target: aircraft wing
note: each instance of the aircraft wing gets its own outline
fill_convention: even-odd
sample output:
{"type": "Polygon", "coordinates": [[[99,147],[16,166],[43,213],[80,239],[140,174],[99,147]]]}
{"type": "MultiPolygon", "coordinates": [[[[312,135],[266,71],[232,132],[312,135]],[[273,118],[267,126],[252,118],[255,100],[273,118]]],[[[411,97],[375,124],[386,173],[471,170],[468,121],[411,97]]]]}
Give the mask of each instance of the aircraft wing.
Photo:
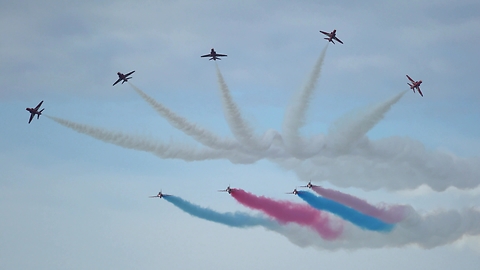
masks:
{"type": "Polygon", "coordinates": [[[423,97],[423,93],[421,92],[420,87],[417,87],[417,89],[420,95],[423,97]]]}
{"type": "Polygon", "coordinates": [[[111,86],[114,86],[123,79],[121,78],[120,78],[111,86]]]}
{"type": "Polygon", "coordinates": [[[127,77],[135,72],[136,71],[132,71],[129,73],[125,74],[125,77],[127,77]]]}
{"type": "Polygon", "coordinates": [[[405,76],[412,82],[414,82],[414,80],[408,75],[405,76]]]}
{"type": "Polygon", "coordinates": [[[202,57],[210,57],[213,55],[211,54],[206,54],[204,55],[200,56],[202,57]]]}
{"type": "Polygon", "coordinates": [[[321,33],[325,35],[330,36],[330,33],[326,32],[320,30],[321,33]]]}
{"type": "Polygon", "coordinates": [[[27,123],[30,123],[34,117],[34,115],[32,112],[29,119],[29,122],[27,123]]]}
{"type": "Polygon", "coordinates": [[[227,57],[227,55],[223,54],[216,54],[217,57],[227,57]]]}
{"type": "Polygon", "coordinates": [[[35,108],[35,110],[38,110],[41,106],[43,102],[42,100],[35,108]]]}
{"type": "Polygon", "coordinates": [[[342,44],[344,43],[339,39],[336,37],[334,37],[334,39],[342,44]]]}

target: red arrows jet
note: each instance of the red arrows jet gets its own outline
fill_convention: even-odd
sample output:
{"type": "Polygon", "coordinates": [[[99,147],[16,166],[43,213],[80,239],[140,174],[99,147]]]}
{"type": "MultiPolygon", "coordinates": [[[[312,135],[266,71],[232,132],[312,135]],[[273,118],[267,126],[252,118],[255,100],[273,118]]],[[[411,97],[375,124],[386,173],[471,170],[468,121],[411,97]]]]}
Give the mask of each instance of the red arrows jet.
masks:
{"type": "Polygon", "coordinates": [[[161,190],[157,195],[151,196],[148,197],[151,198],[160,198],[168,196],[172,196],[170,195],[161,193],[163,192],[161,190]]]}
{"type": "Polygon", "coordinates": [[[313,185],[310,180],[306,186],[301,186],[299,187],[304,187],[311,188],[317,185],[313,185]]]}
{"type": "Polygon", "coordinates": [[[334,29],[333,31],[329,33],[324,31],[322,31],[320,30],[321,33],[328,36],[328,38],[323,38],[334,44],[336,43],[332,40],[335,40],[341,43],[342,44],[344,43],[339,39],[336,37],[336,30],[334,29]]]}
{"type": "Polygon", "coordinates": [[[297,189],[296,188],[291,192],[285,194],[290,194],[297,195],[298,193],[297,189]]]}
{"type": "Polygon", "coordinates": [[[415,89],[417,89],[420,95],[423,97],[423,94],[420,89],[420,86],[422,82],[422,80],[416,81],[415,81],[408,75],[405,76],[409,79],[411,83],[407,83],[413,91],[415,94],[415,89]]]}
{"type": "Polygon", "coordinates": [[[208,60],[212,60],[216,61],[217,59],[220,60],[222,59],[219,57],[226,57],[228,56],[224,54],[220,54],[216,53],[216,51],[212,48],[210,53],[208,54],[203,55],[200,57],[212,57],[208,60]]]}
{"type": "Polygon", "coordinates": [[[230,187],[230,185],[224,190],[218,190],[218,192],[226,192],[230,194],[231,194],[231,190],[232,191],[230,187]]]}
{"type": "Polygon", "coordinates": [[[41,115],[44,109],[43,109],[39,111],[40,108],[43,102],[43,100],[34,108],[26,108],[26,110],[30,112],[31,116],[30,114],[29,122],[27,123],[30,123],[36,114],[38,120],[40,116],[41,115]]]}
{"type": "Polygon", "coordinates": [[[122,72],[117,72],[118,77],[119,77],[117,81],[113,84],[113,86],[115,85],[121,81],[122,81],[122,84],[132,78],[133,77],[127,77],[130,75],[134,73],[136,71],[132,71],[126,74],[120,73],[122,72]]]}

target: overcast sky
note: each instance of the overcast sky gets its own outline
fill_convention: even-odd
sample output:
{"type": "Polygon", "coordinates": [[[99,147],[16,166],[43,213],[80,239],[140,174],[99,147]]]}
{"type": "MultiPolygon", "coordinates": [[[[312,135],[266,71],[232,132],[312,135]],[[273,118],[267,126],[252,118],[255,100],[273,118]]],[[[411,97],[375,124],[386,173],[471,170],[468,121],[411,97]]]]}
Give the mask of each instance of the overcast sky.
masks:
{"type": "Polygon", "coordinates": [[[1,1],[0,6],[0,165],[0,269],[144,269],[150,266],[175,269],[270,269],[274,268],[387,269],[477,269],[480,262],[480,154],[479,102],[480,38],[480,3],[476,1],[335,1],[330,4],[313,1],[82,1],[73,5],[59,0],[34,1],[1,1]],[[390,233],[366,232],[347,222],[341,240],[326,241],[308,229],[292,224],[274,230],[265,227],[233,228],[189,215],[165,200],[147,198],[160,190],[221,213],[241,211],[253,216],[260,214],[241,205],[227,194],[216,191],[229,185],[278,200],[304,203],[299,197],[284,194],[309,182],[351,194],[375,204],[408,205],[414,214],[390,233]],[[112,140],[79,133],[47,116],[98,128],[112,135],[124,134],[129,140],[112,140]],[[172,113],[188,121],[176,126],[138,94],[142,91],[172,113]],[[28,124],[27,107],[34,107],[43,99],[44,115],[28,124]],[[328,44],[319,30],[335,30],[344,44],[328,44]],[[423,98],[408,88],[406,74],[422,82],[423,98]],[[135,70],[131,84],[112,85],[120,71],[124,73],[135,70]],[[229,56],[216,63],[200,57],[213,49],[229,56]],[[221,150],[217,138],[233,145],[233,150],[221,150]],[[167,151],[161,155],[148,145],[161,145],[167,151]],[[188,124],[209,132],[212,136],[189,129],[188,124]],[[226,84],[220,88],[216,64],[226,84]],[[319,79],[311,74],[317,66],[319,79]],[[271,143],[274,136],[282,142],[271,143]]]}

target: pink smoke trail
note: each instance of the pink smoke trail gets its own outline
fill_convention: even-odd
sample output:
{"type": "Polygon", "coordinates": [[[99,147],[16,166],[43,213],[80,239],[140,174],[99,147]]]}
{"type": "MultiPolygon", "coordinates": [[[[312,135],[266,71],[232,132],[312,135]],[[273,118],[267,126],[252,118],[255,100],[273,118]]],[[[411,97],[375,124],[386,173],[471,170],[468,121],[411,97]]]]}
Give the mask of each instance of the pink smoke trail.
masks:
{"type": "Polygon", "coordinates": [[[377,218],[387,223],[397,223],[403,220],[406,216],[408,208],[407,206],[399,205],[385,205],[375,206],[370,204],[366,201],[348,194],[343,193],[339,191],[328,189],[318,186],[312,185],[312,190],[318,194],[324,197],[345,205],[350,207],[364,214],[377,218]]]}
{"type": "Polygon", "coordinates": [[[339,237],[343,231],[343,222],[339,220],[332,220],[328,214],[317,210],[305,204],[294,203],[287,201],[278,201],[262,196],[257,196],[240,189],[231,188],[231,196],[235,198],[240,203],[252,209],[259,210],[283,224],[293,222],[303,226],[307,226],[313,229],[324,239],[329,240],[333,240],[339,237]]]}

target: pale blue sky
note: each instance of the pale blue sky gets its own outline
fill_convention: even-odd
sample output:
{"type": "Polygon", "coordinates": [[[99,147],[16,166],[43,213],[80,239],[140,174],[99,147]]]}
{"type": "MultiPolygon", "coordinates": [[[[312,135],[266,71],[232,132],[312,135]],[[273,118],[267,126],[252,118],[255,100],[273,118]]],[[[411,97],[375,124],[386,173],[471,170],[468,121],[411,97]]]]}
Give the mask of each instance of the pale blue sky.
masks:
{"type": "MultiPolygon", "coordinates": [[[[285,114],[295,92],[302,88],[326,42],[318,31],[335,30],[345,44],[329,45],[315,93],[308,109],[301,135],[327,134],[333,123],[351,111],[387,100],[404,90],[409,90],[367,135],[372,142],[395,137],[415,142],[437,155],[438,150],[478,166],[480,146],[478,74],[480,59],[480,4],[476,1],[406,1],[395,3],[380,1],[335,1],[330,4],[317,1],[117,1],[86,1],[73,5],[60,1],[9,1],[0,3],[0,115],[0,269],[144,269],[148,267],[167,267],[173,269],[264,269],[268,268],[387,269],[476,269],[480,262],[480,231],[454,242],[427,249],[414,245],[398,247],[374,248],[374,242],[394,246],[389,238],[376,235],[371,242],[362,242],[362,231],[335,250],[321,242],[316,246],[302,247],[280,234],[260,228],[236,229],[191,217],[164,200],[147,199],[161,190],[223,213],[240,210],[254,214],[226,194],[215,192],[229,185],[274,198],[301,202],[300,198],[283,194],[306,182],[294,172],[265,159],[252,164],[234,164],[227,160],[186,162],[181,160],[162,159],[148,153],[122,148],[73,131],[43,116],[29,124],[26,109],[44,100],[45,114],[107,129],[147,137],[160,142],[201,146],[197,142],[173,127],[138,96],[128,84],[112,86],[118,72],[134,71],[132,83],[179,115],[224,137],[233,137],[224,115],[213,62],[200,57],[212,48],[229,55],[218,63],[227,84],[244,117],[259,135],[270,128],[281,132],[285,114]],[[422,82],[423,98],[408,89],[405,73],[422,82]]],[[[353,184],[348,188],[337,179],[317,183],[359,196],[373,203],[409,204],[420,214],[477,207],[480,203],[479,170],[471,173],[470,189],[450,188],[440,193],[425,186],[415,189],[393,188],[392,178],[406,184],[414,180],[386,173],[383,188],[372,190],[365,175],[348,174],[353,184]]],[[[462,167],[442,167],[436,162],[415,164],[417,170],[459,172],[457,182],[465,181],[462,167]]],[[[413,151],[392,144],[394,151],[413,151]]],[[[288,228],[306,236],[299,227],[288,228]]],[[[346,162],[345,172],[354,164],[346,162]]]]}

